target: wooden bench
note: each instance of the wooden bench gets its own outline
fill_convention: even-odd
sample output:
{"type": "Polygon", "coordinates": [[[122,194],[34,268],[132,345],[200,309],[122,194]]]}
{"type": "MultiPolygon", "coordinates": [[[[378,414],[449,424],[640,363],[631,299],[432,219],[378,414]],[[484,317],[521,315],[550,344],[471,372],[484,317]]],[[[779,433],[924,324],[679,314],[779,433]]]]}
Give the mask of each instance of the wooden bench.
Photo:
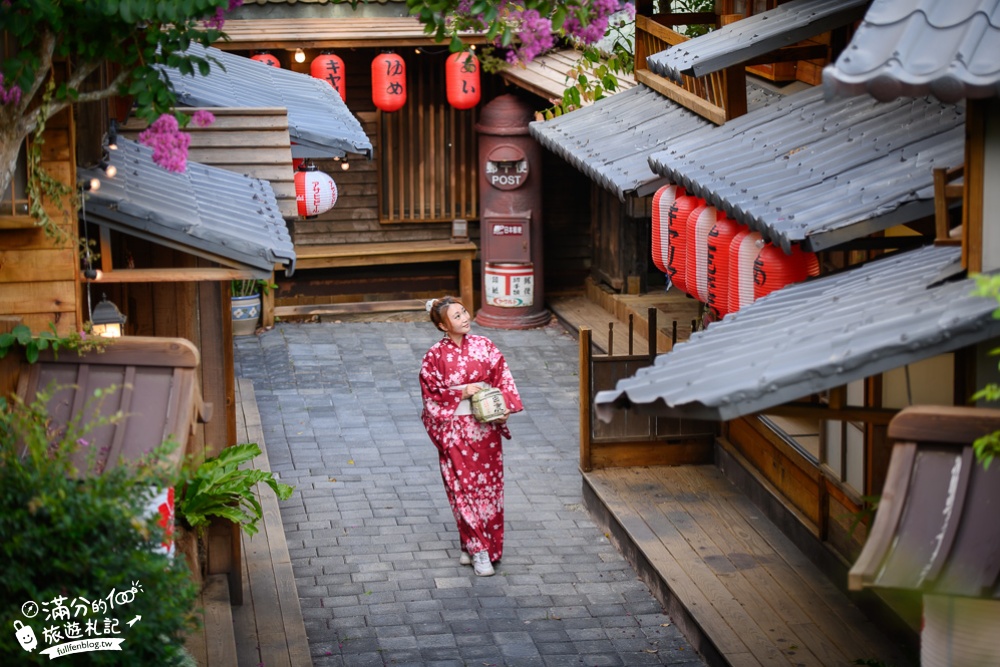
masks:
{"type": "MultiPolygon", "coordinates": [[[[455,243],[447,240],[416,241],[317,245],[296,245],[296,270],[369,266],[385,266],[401,264],[442,262],[459,261],[459,295],[463,303],[472,310],[473,306],[473,279],[472,264],[478,250],[474,242],[455,243]]],[[[417,300],[320,305],[273,306],[273,295],[268,295],[263,304],[264,326],[272,326],[274,316],[295,316],[343,314],[384,310],[407,310],[423,308],[423,302],[417,300]]]]}

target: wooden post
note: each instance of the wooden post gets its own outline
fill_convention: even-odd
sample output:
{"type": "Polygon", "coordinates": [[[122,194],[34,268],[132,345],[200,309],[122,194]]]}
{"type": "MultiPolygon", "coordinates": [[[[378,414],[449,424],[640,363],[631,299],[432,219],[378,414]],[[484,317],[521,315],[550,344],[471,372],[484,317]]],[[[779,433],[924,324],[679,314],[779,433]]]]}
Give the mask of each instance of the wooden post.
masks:
{"type": "Polygon", "coordinates": [[[647,311],[648,335],[648,353],[650,366],[653,364],[657,353],[658,332],[657,321],[657,309],[654,307],[649,307],[647,311]]]}
{"type": "MultiPolygon", "coordinates": [[[[269,329],[273,327],[275,322],[274,304],[275,300],[274,289],[270,287],[262,291],[261,297],[262,311],[262,325],[265,329],[269,329]]],[[[269,281],[270,286],[275,284],[275,275],[273,269],[269,281]]]]}
{"type": "Polygon", "coordinates": [[[472,315],[476,310],[473,298],[473,279],[472,258],[464,258],[460,260],[459,275],[460,296],[462,303],[472,315]]]}
{"type": "Polygon", "coordinates": [[[591,352],[592,333],[590,327],[579,327],[579,408],[580,466],[581,472],[588,472],[592,471],[591,454],[591,352]]]}

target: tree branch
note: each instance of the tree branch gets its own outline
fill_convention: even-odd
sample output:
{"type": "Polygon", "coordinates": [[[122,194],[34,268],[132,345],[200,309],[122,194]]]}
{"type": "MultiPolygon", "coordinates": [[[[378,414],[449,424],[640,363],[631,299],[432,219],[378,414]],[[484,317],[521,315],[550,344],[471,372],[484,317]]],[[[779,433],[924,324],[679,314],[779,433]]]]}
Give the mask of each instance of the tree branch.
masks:
{"type": "Polygon", "coordinates": [[[85,93],[78,94],[77,102],[91,102],[107,98],[116,94],[118,87],[128,79],[129,72],[122,71],[117,75],[115,79],[111,82],[102,90],[92,91],[85,93]]]}

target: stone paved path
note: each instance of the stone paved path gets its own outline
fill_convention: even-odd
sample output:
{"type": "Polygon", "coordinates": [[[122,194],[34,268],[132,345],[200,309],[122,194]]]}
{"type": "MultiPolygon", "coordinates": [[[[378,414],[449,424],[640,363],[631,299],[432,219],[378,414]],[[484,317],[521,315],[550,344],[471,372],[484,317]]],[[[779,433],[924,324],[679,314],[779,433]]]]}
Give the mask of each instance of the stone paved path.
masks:
{"type": "Polygon", "coordinates": [[[272,469],[297,490],[281,510],[314,662],[316,666],[527,667],[570,667],[704,664],[629,565],[594,524],[582,506],[580,474],[578,470],[577,343],[558,325],[523,332],[473,328],[494,340],[506,356],[527,408],[510,419],[513,440],[505,441],[506,519],[505,555],[494,577],[480,578],[458,563],[457,533],[438,470],[436,452],[419,421],[420,397],[417,376],[421,357],[438,336],[429,322],[282,324],[262,335],[236,338],[236,373],[253,381],[272,469]]]}

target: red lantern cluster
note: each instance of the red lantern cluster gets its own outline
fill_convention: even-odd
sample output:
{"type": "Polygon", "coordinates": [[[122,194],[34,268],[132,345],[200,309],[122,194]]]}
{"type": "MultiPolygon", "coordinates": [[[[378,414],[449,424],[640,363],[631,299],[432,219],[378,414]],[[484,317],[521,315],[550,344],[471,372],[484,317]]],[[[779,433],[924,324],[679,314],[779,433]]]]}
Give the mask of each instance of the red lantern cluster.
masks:
{"type": "Polygon", "coordinates": [[[346,83],[344,67],[344,61],[337,55],[330,53],[323,53],[312,60],[310,67],[310,74],[315,78],[321,79],[327,82],[339,93],[342,100],[346,103],[346,83]]]}
{"type": "Polygon", "coordinates": [[[447,59],[445,65],[446,91],[448,103],[456,109],[464,110],[475,107],[480,102],[480,65],[476,56],[470,52],[458,52],[450,55],[447,59]]]}
{"type": "Polygon", "coordinates": [[[729,271],[729,313],[735,312],[744,307],[753,303],[755,297],[754,292],[754,263],[764,244],[760,233],[744,229],[734,236],[730,246],[729,271]]]}
{"type": "Polygon", "coordinates": [[[651,248],[653,261],[657,268],[665,274],[669,273],[668,265],[669,257],[669,225],[670,209],[677,198],[685,195],[684,187],[671,184],[659,188],[653,197],[652,208],[652,237],[651,248]]]}
{"type": "Polygon", "coordinates": [[[691,211],[686,222],[687,250],[685,260],[685,281],[688,288],[688,293],[702,302],[708,303],[708,263],[709,233],[720,218],[724,217],[724,213],[703,202],[691,211]]]}
{"type": "Polygon", "coordinates": [[[394,53],[382,53],[372,61],[372,92],[373,102],[378,109],[385,112],[392,112],[402,108],[406,101],[406,80],[405,63],[399,55],[394,53]]]}
{"type": "Polygon", "coordinates": [[[668,218],[669,252],[667,265],[669,278],[672,284],[685,293],[693,296],[693,288],[686,283],[686,258],[688,243],[686,222],[691,212],[704,202],[700,198],[686,194],[677,197],[669,212],[668,218]]]}
{"type": "Polygon", "coordinates": [[[251,59],[273,67],[281,68],[281,64],[277,57],[272,54],[266,52],[262,52],[252,55],[251,59]]]}
{"type": "Polygon", "coordinates": [[[734,237],[746,227],[723,215],[717,221],[710,231],[708,237],[707,263],[708,267],[708,295],[707,304],[719,319],[730,312],[729,305],[730,248],[734,237]]]}
{"type": "Polygon", "coordinates": [[[336,203],[338,196],[336,184],[328,174],[317,170],[315,166],[310,163],[303,163],[295,173],[294,181],[299,215],[305,217],[314,217],[331,209],[336,203]]]}
{"type": "Polygon", "coordinates": [[[796,245],[793,249],[792,254],[787,254],[779,247],[768,243],[760,252],[754,263],[754,298],[758,299],[785,286],[802,281],[812,275],[818,275],[818,261],[814,253],[804,252],[796,245]]]}

